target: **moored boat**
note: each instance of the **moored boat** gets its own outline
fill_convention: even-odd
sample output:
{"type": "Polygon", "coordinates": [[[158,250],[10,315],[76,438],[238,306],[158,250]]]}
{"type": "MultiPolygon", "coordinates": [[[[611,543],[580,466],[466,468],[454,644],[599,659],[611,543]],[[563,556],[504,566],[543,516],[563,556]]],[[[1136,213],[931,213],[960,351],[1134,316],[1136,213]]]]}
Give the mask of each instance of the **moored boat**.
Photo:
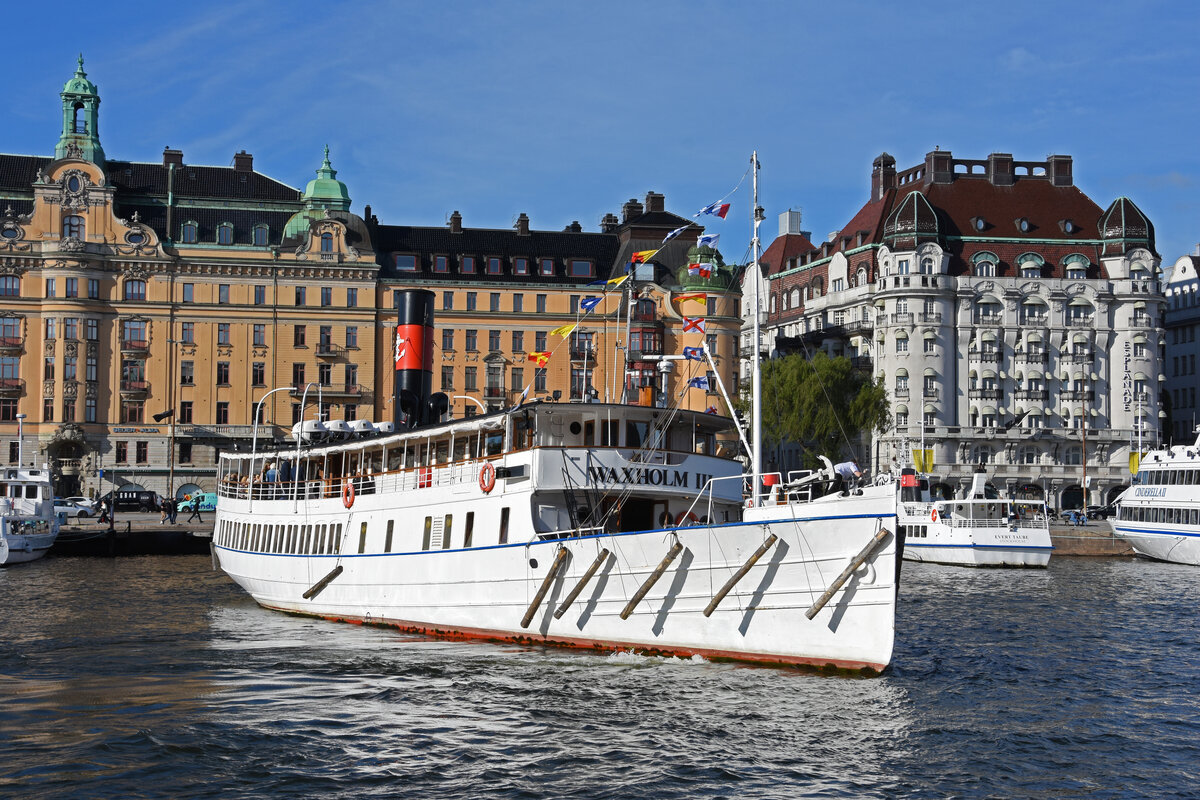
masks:
{"type": "Polygon", "coordinates": [[[42,558],[54,543],[60,527],[53,511],[53,493],[49,470],[8,467],[0,471],[0,566],[27,562],[42,558]]]}
{"type": "Polygon", "coordinates": [[[1189,446],[1174,446],[1153,450],[1141,457],[1134,484],[1124,491],[1116,501],[1117,513],[1111,521],[1115,535],[1127,541],[1137,553],[1158,560],[1200,566],[1200,435],[1197,441],[1189,446]]]}
{"type": "Polygon", "coordinates": [[[951,565],[982,567],[1046,567],[1053,549],[1049,531],[1049,516],[1044,502],[1007,500],[988,495],[985,472],[977,470],[963,499],[938,500],[931,496],[928,479],[918,476],[913,469],[905,469],[901,476],[899,519],[904,535],[904,559],[951,565]]]}

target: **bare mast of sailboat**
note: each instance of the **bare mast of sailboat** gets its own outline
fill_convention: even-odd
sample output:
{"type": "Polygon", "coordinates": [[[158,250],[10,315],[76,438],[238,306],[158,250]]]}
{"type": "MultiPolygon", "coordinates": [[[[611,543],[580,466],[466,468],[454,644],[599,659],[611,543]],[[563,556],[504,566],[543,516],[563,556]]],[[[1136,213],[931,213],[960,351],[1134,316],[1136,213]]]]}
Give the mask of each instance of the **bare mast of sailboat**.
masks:
{"type": "Polygon", "coordinates": [[[760,362],[760,285],[761,277],[759,265],[759,226],[764,217],[763,211],[758,205],[758,174],[759,166],[756,149],[752,154],[751,169],[752,173],[753,200],[751,205],[752,223],[752,274],[754,289],[754,297],[751,309],[753,315],[752,364],[752,448],[751,455],[753,488],[750,496],[756,506],[760,494],[762,465],[761,460],[761,385],[760,362]]]}

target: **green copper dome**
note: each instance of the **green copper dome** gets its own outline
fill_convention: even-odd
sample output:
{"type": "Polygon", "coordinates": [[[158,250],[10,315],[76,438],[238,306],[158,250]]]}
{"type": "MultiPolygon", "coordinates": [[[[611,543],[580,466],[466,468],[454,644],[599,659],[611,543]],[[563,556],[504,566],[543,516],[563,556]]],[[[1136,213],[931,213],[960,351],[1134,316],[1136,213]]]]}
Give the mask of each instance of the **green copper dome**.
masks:
{"type": "Polygon", "coordinates": [[[83,57],[81,53],[78,58],[77,69],[73,77],[67,81],[63,88],[63,94],[98,95],[98,88],[88,79],[86,74],[83,69],[83,57]]]}
{"type": "Polygon", "coordinates": [[[343,182],[336,180],[337,171],[332,168],[329,158],[329,148],[326,144],[323,164],[316,172],[318,177],[308,183],[302,199],[311,207],[320,208],[328,208],[332,210],[348,211],[350,207],[350,198],[347,187],[343,182]]]}

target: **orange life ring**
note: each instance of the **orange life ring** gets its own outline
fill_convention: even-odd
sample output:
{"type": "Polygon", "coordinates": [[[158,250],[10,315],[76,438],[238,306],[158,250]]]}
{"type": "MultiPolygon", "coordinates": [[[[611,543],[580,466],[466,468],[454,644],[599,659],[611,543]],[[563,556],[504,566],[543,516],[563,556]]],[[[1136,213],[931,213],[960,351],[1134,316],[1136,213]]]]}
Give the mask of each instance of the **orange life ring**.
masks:
{"type": "Polygon", "coordinates": [[[699,522],[698,517],[691,511],[680,512],[680,513],[675,520],[675,526],[679,527],[686,521],[693,524],[699,522]]]}
{"type": "Polygon", "coordinates": [[[933,509],[931,513],[931,518],[933,522],[937,522],[938,518],[938,513],[936,509],[933,509]]]}
{"type": "Polygon", "coordinates": [[[344,505],[347,509],[351,508],[355,499],[355,491],[351,480],[348,478],[344,480],[342,499],[344,505]]]}
{"type": "Polygon", "coordinates": [[[492,463],[487,462],[480,468],[479,479],[479,485],[481,489],[485,494],[489,493],[494,489],[496,473],[492,463]]]}

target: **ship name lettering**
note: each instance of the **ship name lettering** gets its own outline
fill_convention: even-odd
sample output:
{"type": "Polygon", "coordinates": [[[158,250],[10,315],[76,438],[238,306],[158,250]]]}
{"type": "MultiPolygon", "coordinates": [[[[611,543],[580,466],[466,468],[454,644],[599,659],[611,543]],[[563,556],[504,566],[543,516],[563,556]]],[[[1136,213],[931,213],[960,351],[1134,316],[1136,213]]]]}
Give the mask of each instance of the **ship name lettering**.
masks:
{"type": "Polygon", "coordinates": [[[589,480],[599,483],[663,486],[675,488],[688,488],[689,477],[686,471],[654,468],[623,467],[619,470],[609,467],[592,465],[588,467],[589,480]]]}
{"type": "Polygon", "coordinates": [[[1156,488],[1142,487],[1135,490],[1135,495],[1141,497],[1165,497],[1166,493],[1166,488],[1156,488]]]}

